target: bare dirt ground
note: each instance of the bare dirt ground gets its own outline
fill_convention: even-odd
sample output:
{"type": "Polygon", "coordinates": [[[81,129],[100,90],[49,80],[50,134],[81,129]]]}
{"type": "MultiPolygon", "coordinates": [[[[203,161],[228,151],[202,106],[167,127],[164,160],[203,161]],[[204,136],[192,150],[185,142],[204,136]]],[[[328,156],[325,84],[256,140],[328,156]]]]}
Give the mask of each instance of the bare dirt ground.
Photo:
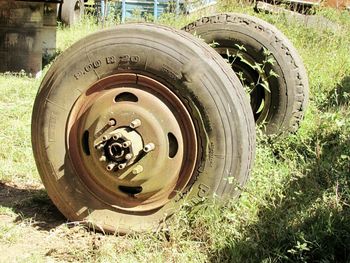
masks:
{"type": "Polygon", "coordinates": [[[100,233],[95,233],[88,231],[83,227],[77,223],[69,223],[53,204],[47,195],[42,185],[19,185],[0,182],[0,262],[75,262],[79,261],[86,262],[98,248],[103,239],[108,238],[100,233]]]}

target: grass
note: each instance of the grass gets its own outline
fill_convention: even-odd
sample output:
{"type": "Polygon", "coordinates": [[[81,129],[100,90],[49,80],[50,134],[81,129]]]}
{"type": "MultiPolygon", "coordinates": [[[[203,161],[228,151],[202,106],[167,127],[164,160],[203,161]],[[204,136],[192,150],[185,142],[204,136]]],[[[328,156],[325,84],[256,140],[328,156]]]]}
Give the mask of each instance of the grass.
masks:
{"type": "MultiPolygon", "coordinates": [[[[49,237],[61,241],[46,249],[46,254],[40,252],[31,256],[30,261],[44,261],[48,258],[61,261],[120,262],[150,261],[154,262],[350,262],[350,110],[349,106],[350,84],[350,13],[321,9],[318,13],[336,24],[337,30],[324,28],[320,25],[306,27],[297,21],[290,22],[284,15],[254,14],[250,5],[224,0],[219,8],[223,11],[242,12],[258,16],[275,25],[293,42],[302,57],[308,72],[310,85],[310,105],[305,119],[298,133],[281,140],[259,134],[255,166],[251,179],[238,202],[230,201],[224,204],[214,201],[199,205],[189,214],[185,209],[178,212],[169,223],[168,231],[155,234],[147,233],[123,236],[105,236],[89,232],[79,226],[71,228],[66,224],[52,228],[49,237]]],[[[40,81],[21,76],[1,75],[0,80],[0,171],[0,181],[15,184],[40,184],[31,151],[30,138],[30,123],[31,109],[40,81]]],[[[58,27],[58,50],[62,51],[85,35],[101,28],[92,18],[86,18],[83,23],[71,28],[58,27]]],[[[19,231],[25,231],[23,222],[0,227],[0,243],[16,243],[23,238],[19,231]]],[[[172,15],[161,17],[159,22],[179,28],[197,17],[194,16],[175,20],[172,15]]],[[[20,209],[14,210],[3,205],[0,209],[0,215],[20,214],[20,209]]],[[[112,26],[113,21],[106,21],[105,27],[112,26]]]]}
{"type": "Polygon", "coordinates": [[[0,134],[0,181],[22,182],[30,184],[40,182],[32,154],[30,139],[31,110],[40,81],[21,76],[2,75],[0,78],[0,130],[2,131],[0,134]]]}

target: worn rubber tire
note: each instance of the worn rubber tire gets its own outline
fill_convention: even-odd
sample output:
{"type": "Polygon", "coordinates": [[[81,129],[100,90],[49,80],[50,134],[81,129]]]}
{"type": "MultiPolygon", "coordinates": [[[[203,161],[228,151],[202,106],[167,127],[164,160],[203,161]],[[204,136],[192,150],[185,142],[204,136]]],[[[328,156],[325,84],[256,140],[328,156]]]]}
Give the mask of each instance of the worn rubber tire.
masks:
{"type": "Polygon", "coordinates": [[[269,87],[271,92],[269,96],[270,106],[265,108],[261,115],[256,114],[255,117],[257,124],[261,124],[267,134],[279,134],[287,132],[295,132],[298,128],[307,108],[309,92],[307,74],[301,59],[290,41],[274,26],[258,18],[242,14],[230,13],[224,13],[201,18],[198,20],[184,27],[183,30],[197,35],[209,44],[214,42],[218,43],[214,48],[224,56],[227,52],[222,50],[230,48],[231,53],[238,50],[237,45],[245,47],[246,51],[239,51],[255,62],[262,64],[265,57],[263,53],[264,48],[268,50],[275,61],[274,65],[266,65],[264,74],[268,76],[271,69],[280,76],[276,78],[272,76],[267,79],[269,87]]]}
{"type": "Polygon", "coordinates": [[[79,22],[84,13],[84,0],[66,0],[61,4],[60,11],[60,18],[63,23],[68,26],[74,25],[75,23],[79,22]]]}
{"type": "Polygon", "coordinates": [[[94,227],[110,232],[123,232],[149,230],[158,227],[160,222],[181,205],[183,199],[190,203],[195,204],[206,197],[218,196],[231,198],[237,195],[249,177],[255,152],[255,126],[248,99],[239,80],[224,60],[212,49],[201,41],[185,32],[156,25],[142,24],[120,25],[114,29],[106,30],[95,33],[79,41],[58,57],[49,70],[42,82],[35,101],[32,118],[32,146],[39,173],[50,197],[62,213],[69,219],[75,221],[90,222],[94,227]],[[90,189],[82,181],[79,172],[73,168],[74,164],[70,157],[66,139],[68,121],[73,107],[79,97],[95,83],[110,76],[129,72],[145,75],[157,80],[173,91],[186,107],[195,125],[198,144],[198,154],[195,169],[186,187],[169,200],[165,205],[156,210],[144,212],[128,212],[110,205],[91,193],[90,189]],[[117,58],[124,58],[130,55],[140,58],[135,62],[121,65],[105,63],[112,54],[117,58]],[[91,69],[90,65],[98,65],[90,71],[84,69],[91,69]]]}

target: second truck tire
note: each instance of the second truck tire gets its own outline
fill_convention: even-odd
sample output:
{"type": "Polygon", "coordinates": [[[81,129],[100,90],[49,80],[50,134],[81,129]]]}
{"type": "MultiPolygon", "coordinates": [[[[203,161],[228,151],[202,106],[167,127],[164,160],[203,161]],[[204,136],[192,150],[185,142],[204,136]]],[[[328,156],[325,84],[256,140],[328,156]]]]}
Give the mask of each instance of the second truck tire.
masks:
{"type": "Polygon", "coordinates": [[[60,7],[60,18],[63,23],[68,26],[70,26],[80,21],[80,20],[84,13],[84,0],[64,0],[60,7]]]}
{"type": "Polygon", "coordinates": [[[309,93],[307,74],[301,59],[290,41],[274,26],[258,18],[242,14],[232,13],[226,13],[201,18],[183,28],[185,31],[195,34],[213,47],[223,57],[231,64],[233,70],[239,75],[242,82],[250,94],[251,107],[257,124],[262,126],[267,134],[279,134],[287,132],[294,132],[299,128],[300,122],[303,118],[308,102],[308,91],[309,93]]]}

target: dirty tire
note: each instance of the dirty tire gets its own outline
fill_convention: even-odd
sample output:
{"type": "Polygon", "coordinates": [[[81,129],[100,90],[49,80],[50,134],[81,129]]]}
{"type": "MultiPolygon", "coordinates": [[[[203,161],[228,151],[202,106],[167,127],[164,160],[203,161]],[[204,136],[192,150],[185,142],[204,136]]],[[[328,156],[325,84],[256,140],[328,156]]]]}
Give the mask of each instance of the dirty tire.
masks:
{"type": "Polygon", "coordinates": [[[84,13],[84,1],[82,0],[66,0],[61,4],[60,9],[60,18],[62,22],[66,25],[70,26],[75,24],[75,23],[79,22],[84,13]]]}
{"type": "Polygon", "coordinates": [[[93,34],[78,42],[62,54],[53,64],[42,82],[35,101],[32,120],[32,146],[38,170],[50,197],[62,213],[70,220],[81,221],[108,232],[126,232],[156,229],[184,200],[193,204],[213,195],[232,198],[245,183],[250,173],[255,151],[255,126],[248,99],[239,80],[227,64],[216,52],[201,41],[187,33],[161,26],[142,24],[120,26],[93,34]]]}
{"type": "Polygon", "coordinates": [[[232,69],[238,74],[242,74],[246,82],[255,84],[256,88],[251,90],[250,96],[255,122],[264,129],[267,134],[279,134],[287,132],[295,132],[299,128],[300,122],[303,118],[308,102],[308,81],[306,71],[301,59],[296,50],[288,39],[274,26],[260,19],[243,14],[227,13],[204,17],[182,28],[186,31],[197,35],[207,43],[212,45],[224,58],[229,59],[232,64],[232,69]],[[256,65],[256,62],[265,66],[264,70],[260,73],[250,65],[256,65]],[[273,64],[262,62],[266,59],[272,58],[273,64]],[[258,83],[267,81],[268,89],[258,83]],[[276,77],[271,74],[271,70],[279,76],[276,77]],[[267,53],[263,51],[267,49],[270,55],[267,53]],[[238,53],[245,61],[238,57],[238,53]]]}

